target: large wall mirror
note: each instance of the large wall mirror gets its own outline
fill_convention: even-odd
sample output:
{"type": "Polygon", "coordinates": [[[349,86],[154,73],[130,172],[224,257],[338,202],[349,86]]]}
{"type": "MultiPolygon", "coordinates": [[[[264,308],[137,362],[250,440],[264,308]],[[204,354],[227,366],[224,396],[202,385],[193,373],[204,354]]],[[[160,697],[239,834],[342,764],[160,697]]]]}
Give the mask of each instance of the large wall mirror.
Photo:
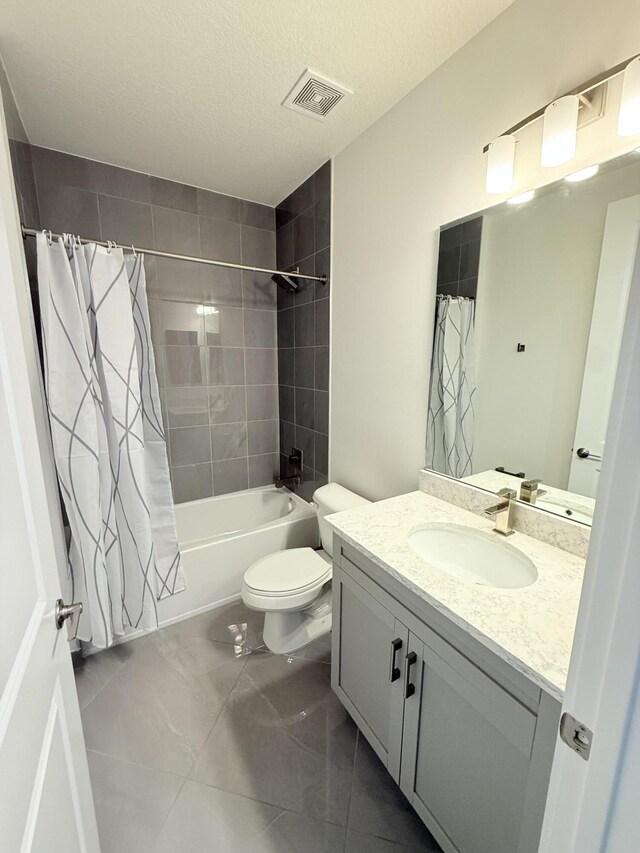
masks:
{"type": "Polygon", "coordinates": [[[640,234],[640,150],[575,176],[582,180],[564,180],[440,229],[436,319],[427,430],[427,467],[495,492],[504,487],[516,489],[520,498],[549,511],[587,524],[591,523],[632,272],[640,234]]]}

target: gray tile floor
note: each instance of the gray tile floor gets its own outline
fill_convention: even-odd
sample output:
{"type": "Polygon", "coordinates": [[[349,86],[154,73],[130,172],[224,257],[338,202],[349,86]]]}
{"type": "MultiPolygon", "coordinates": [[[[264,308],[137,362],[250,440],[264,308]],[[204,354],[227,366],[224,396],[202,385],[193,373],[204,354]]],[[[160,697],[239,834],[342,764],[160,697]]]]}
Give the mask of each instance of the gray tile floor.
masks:
{"type": "Polygon", "coordinates": [[[76,674],[102,849],[102,853],[330,853],[407,853],[440,850],[330,689],[330,642],[324,638],[293,656],[276,656],[265,651],[261,637],[262,616],[237,603],[202,615],[90,657],[76,674]]]}

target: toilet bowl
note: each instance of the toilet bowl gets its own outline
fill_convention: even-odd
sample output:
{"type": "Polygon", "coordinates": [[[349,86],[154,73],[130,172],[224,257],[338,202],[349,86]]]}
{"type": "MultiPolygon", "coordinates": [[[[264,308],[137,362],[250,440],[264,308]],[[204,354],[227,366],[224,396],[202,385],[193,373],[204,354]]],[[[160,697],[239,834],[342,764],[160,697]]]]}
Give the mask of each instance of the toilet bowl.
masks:
{"type": "Polygon", "coordinates": [[[294,652],[329,632],[331,628],[332,531],[324,519],[327,515],[370,503],[363,498],[335,483],[330,483],[316,490],[313,499],[317,512],[322,549],[302,548],[289,549],[273,553],[255,562],[245,573],[242,588],[242,599],[248,608],[266,613],[263,635],[267,647],[274,653],[285,654],[294,652]]]}

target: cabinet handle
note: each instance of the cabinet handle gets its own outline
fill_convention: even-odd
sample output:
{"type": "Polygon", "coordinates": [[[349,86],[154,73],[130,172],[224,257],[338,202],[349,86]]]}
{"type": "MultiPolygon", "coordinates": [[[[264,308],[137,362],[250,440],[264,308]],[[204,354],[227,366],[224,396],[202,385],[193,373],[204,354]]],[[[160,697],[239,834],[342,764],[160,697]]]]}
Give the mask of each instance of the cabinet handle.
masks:
{"type": "Polygon", "coordinates": [[[389,674],[389,679],[391,683],[397,680],[401,677],[401,672],[399,667],[396,667],[396,655],[403,645],[401,638],[396,638],[391,641],[390,667],[389,674]]]}
{"type": "Polygon", "coordinates": [[[405,700],[415,694],[415,685],[410,682],[410,673],[411,667],[417,662],[417,656],[416,652],[410,652],[406,655],[405,662],[404,694],[405,700]]]}

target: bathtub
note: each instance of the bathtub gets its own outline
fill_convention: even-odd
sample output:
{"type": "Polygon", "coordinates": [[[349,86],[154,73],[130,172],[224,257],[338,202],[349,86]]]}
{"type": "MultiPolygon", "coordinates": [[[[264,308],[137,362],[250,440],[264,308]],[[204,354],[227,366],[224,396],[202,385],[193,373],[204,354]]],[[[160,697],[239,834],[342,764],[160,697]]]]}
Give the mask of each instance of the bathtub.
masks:
{"type": "Polygon", "coordinates": [[[184,591],[157,602],[159,626],[166,625],[239,599],[245,570],[254,562],[264,556],[282,549],[310,546],[315,548],[320,543],[316,513],[308,503],[288,490],[266,486],[235,493],[178,504],[174,507],[186,586],[184,591]]]}

